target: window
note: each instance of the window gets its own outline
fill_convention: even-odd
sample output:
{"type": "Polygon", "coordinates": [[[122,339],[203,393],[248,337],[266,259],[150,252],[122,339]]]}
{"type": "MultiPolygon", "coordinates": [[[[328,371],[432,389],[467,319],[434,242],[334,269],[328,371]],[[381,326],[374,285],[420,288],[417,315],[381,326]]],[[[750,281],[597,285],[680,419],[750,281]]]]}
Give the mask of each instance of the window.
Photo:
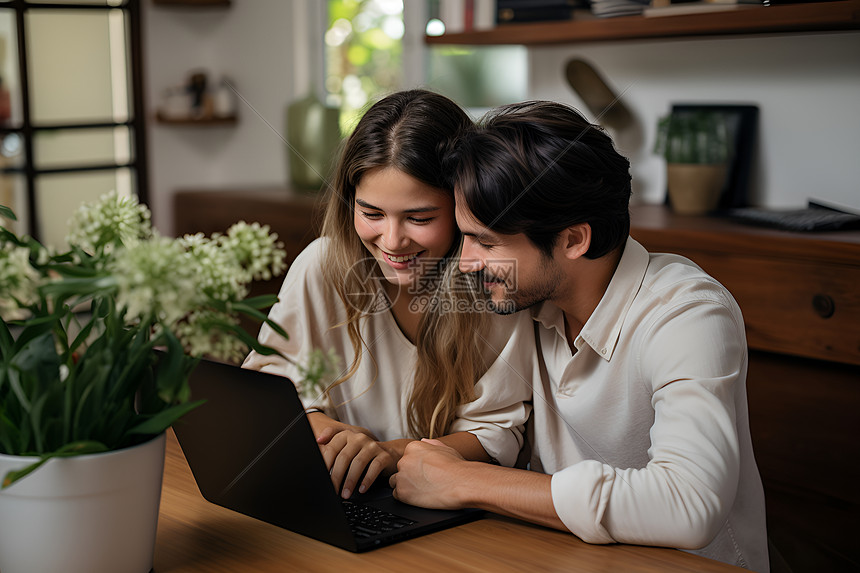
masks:
{"type": "Polygon", "coordinates": [[[342,132],[346,133],[357,120],[365,106],[382,94],[400,89],[402,84],[402,39],[405,31],[403,15],[404,7],[402,0],[328,0],[328,28],[325,34],[326,56],[326,70],[325,85],[328,104],[340,108],[342,132]]]}
{"type": "Polygon", "coordinates": [[[528,98],[528,52],[523,46],[435,46],[428,48],[424,43],[424,33],[438,34],[444,31],[438,0],[403,2],[399,0],[329,0],[327,26],[325,37],[325,88],[328,104],[341,109],[341,129],[347,134],[364,108],[384,93],[416,86],[426,87],[448,96],[477,115],[491,107],[528,98]]]}
{"type": "Polygon", "coordinates": [[[527,81],[527,51],[525,47],[517,46],[466,47],[462,46],[432,46],[429,50],[429,61],[427,67],[427,83],[428,87],[449,97],[463,106],[477,111],[527,99],[528,88],[527,81]]]}
{"type": "Polygon", "coordinates": [[[111,190],[126,195],[136,193],[144,203],[146,199],[145,139],[141,89],[139,0],[38,1],[12,0],[0,3],[0,203],[11,207],[19,217],[14,230],[32,235],[46,245],[63,249],[69,215],[83,201],[90,201],[111,190]]]}

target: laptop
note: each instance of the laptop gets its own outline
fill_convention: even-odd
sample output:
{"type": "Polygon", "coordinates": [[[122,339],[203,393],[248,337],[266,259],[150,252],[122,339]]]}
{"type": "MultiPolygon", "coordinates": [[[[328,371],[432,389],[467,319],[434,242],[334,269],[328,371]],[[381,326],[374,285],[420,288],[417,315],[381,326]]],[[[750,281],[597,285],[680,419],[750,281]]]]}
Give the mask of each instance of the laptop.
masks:
{"type": "Polygon", "coordinates": [[[287,378],[202,359],[190,378],[192,400],[205,399],[205,403],[184,416],[173,425],[175,433],[201,493],[210,502],[272,524],[353,552],[361,552],[474,520],[482,515],[482,511],[471,509],[453,511],[418,508],[395,500],[384,477],[379,477],[368,492],[343,500],[334,488],[294,384],[287,378]]]}

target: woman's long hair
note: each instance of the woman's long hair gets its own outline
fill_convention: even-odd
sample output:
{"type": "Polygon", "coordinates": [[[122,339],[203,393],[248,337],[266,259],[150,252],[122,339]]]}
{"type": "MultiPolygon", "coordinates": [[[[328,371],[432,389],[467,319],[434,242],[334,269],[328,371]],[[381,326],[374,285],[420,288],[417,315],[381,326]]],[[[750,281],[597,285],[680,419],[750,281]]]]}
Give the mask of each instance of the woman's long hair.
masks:
{"type": "MultiPolygon", "coordinates": [[[[333,185],[328,188],[328,201],[321,234],[330,239],[323,271],[345,305],[347,318],[345,322],[354,351],[354,357],[346,373],[328,389],[347,380],[358,370],[365,347],[370,360],[374,354],[360,332],[360,320],[375,312],[388,312],[387,306],[380,307],[382,292],[378,282],[383,279],[375,260],[365,248],[355,230],[353,220],[356,189],[365,173],[378,168],[394,168],[453,197],[453,181],[443,168],[443,160],[460,132],[472,124],[461,108],[444,96],[422,90],[410,90],[389,95],[375,104],[367,111],[343,146],[333,185]]],[[[414,436],[437,437],[446,434],[455,417],[458,406],[474,399],[474,385],[485,369],[481,351],[484,314],[475,304],[477,293],[474,283],[456,268],[461,238],[458,232],[451,249],[435,271],[430,271],[429,300],[421,319],[415,343],[418,355],[412,392],[408,404],[407,423],[414,436]]]]}

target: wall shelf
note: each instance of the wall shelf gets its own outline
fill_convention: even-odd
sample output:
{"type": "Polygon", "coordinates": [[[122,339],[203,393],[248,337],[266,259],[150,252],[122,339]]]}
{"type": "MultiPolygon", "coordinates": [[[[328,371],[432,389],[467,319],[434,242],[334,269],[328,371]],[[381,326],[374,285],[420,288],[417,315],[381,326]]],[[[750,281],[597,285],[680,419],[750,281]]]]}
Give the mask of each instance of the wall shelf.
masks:
{"type": "Polygon", "coordinates": [[[166,6],[198,7],[229,7],[231,4],[231,0],[153,0],[153,4],[157,5],[166,6]]]}
{"type": "Polygon", "coordinates": [[[166,125],[187,126],[232,126],[237,124],[238,120],[236,116],[222,117],[196,118],[178,118],[165,116],[160,113],[156,113],[156,119],[157,123],[166,125]]]}
{"type": "Polygon", "coordinates": [[[860,28],[860,0],[840,0],[842,1],[765,6],[740,10],[653,17],[640,16],[502,25],[490,30],[465,32],[425,37],[426,43],[432,45],[544,45],[623,40],[776,33],[791,33],[856,30],[860,28]]]}

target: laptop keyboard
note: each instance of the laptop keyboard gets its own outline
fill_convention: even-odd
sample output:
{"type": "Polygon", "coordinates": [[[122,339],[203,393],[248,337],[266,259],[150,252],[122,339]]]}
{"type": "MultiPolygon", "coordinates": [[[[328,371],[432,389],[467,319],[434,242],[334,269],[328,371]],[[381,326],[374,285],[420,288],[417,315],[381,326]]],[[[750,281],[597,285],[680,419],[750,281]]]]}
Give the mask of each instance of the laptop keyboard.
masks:
{"type": "Polygon", "coordinates": [[[371,506],[356,503],[343,499],[343,506],[352,530],[355,536],[361,538],[371,537],[402,528],[417,523],[411,520],[371,506]]]}

